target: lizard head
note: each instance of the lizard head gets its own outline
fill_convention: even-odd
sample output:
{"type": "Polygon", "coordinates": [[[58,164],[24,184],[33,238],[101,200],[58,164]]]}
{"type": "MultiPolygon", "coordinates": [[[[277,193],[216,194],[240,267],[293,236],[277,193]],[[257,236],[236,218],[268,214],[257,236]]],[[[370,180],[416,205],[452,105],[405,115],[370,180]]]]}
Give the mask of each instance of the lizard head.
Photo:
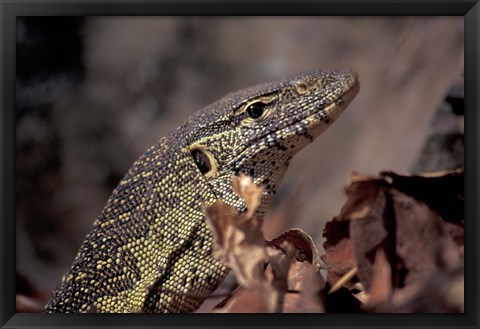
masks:
{"type": "Polygon", "coordinates": [[[257,85],[228,95],[219,101],[208,106],[192,117],[183,127],[186,136],[187,148],[201,173],[207,180],[217,196],[241,210],[244,204],[234,196],[230,186],[232,176],[243,172],[253,177],[255,183],[265,186],[264,198],[259,211],[261,216],[269,203],[292,157],[329,127],[348,105],[358,92],[359,86],[357,74],[349,70],[312,70],[292,76],[280,81],[257,85]]]}

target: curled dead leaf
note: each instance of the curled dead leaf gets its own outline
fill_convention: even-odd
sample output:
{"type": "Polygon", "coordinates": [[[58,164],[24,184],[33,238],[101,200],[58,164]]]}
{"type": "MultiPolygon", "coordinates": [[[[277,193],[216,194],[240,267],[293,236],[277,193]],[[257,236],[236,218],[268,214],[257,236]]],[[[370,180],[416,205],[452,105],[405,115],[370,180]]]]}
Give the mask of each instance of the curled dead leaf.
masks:
{"type": "Polygon", "coordinates": [[[231,180],[235,190],[246,202],[249,211],[240,214],[232,207],[220,201],[206,208],[207,221],[211,227],[214,237],[214,248],[213,255],[232,269],[240,286],[215,312],[283,312],[285,307],[284,301],[286,295],[293,288],[301,288],[296,295],[302,297],[293,304],[292,297],[288,299],[288,311],[303,310],[315,311],[323,310],[318,294],[324,286],[324,281],[319,272],[319,256],[316,248],[310,236],[298,229],[293,229],[266,243],[261,230],[261,225],[255,216],[256,207],[260,204],[262,189],[255,186],[250,178],[246,176],[241,176],[231,180]],[[313,284],[309,285],[304,281],[308,278],[314,280],[313,284]]]}
{"type": "Polygon", "coordinates": [[[370,290],[368,292],[369,297],[368,299],[367,308],[387,301],[391,298],[392,292],[392,284],[391,279],[392,277],[390,265],[383,249],[379,248],[377,250],[373,267],[373,277],[372,277],[370,290]]]}
{"type": "MultiPolygon", "coordinates": [[[[408,176],[385,171],[380,177],[369,177],[356,174],[351,177],[351,185],[346,188],[348,198],[339,215],[326,225],[324,235],[327,239],[324,245],[326,254],[322,256],[329,269],[327,277],[328,282],[333,285],[344,277],[347,269],[357,266],[359,279],[368,291],[368,308],[388,301],[398,299],[397,295],[404,294],[408,291],[420,291],[431,280],[432,276],[458,269],[463,263],[463,169],[450,172],[408,176]]],[[[353,290],[354,281],[343,285],[353,290]]]]}
{"type": "Polygon", "coordinates": [[[239,284],[246,287],[256,288],[259,281],[263,277],[264,265],[269,258],[265,249],[266,245],[258,223],[255,217],[248,218],[240,214],[231,206],[219,201],[206,209],[207,222],[209,223],[214,235],[214,246],[213,255],[234,271],[239,284]]]}
{"type": "Polygon", "coordinates": [[[232,176],[232,182],[233,190],[239,195],[243,198],[246,203],[248,208],[245,217],[249,218],[253,216],[255,211],[260,204],[261,200],[261,196],[263,192],[263,188],[254,184],[251,177],[243,174],[238,175],[240,176],[232,176]]]}

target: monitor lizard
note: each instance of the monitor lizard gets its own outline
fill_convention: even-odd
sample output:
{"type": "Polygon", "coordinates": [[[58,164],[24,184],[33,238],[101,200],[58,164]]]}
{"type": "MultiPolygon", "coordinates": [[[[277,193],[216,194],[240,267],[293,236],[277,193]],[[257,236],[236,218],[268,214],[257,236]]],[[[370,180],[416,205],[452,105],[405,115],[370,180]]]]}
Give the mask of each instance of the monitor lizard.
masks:
{"type": "Polygon", "coordinates": [[[311,70],[274,82],[261,84],[232,93],[200,110],[179,127],[162,138],[137,160],[113,192],[102,212],[93,223],[93,228],[84,241],[72,265],[46,306],[44,312],[190,312],[196,310],[224,279],[229,269],[212,256],[212,235],[205,220],[204,208],[220,200],[235,207],[239,212],[246,211],[246,203],[232,190],[231,177],[242,173],[252,176],[255,184],[263,184],[264,190],[256,215],[261,219],[269,206],[276,189],[293,156],[330,126],[356,95],[359,89],[358,75],[350,70],[311,70]]]}

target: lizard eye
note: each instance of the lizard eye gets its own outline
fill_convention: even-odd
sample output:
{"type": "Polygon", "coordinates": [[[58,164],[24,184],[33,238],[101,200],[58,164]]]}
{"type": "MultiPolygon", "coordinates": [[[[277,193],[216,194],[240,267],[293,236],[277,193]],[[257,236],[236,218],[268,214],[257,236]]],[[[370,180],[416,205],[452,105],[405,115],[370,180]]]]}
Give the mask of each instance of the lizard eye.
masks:
{"type": "Polygon", "coordinates": [[[250,118],[256,119],[260,118],[263,115],[264,111],[265,104],[264,104],[261,102],[257,102],[248,106],[247,110],[247,114],[248,114],[250,118]]]}
{"type": "Polygon", "coordinates": [[[253,123],[257,122],[266,118],[272,114],[275,108],[275,102],[278,97],[278,93],[273,93],[268,94],[253,100],[243,105],[239,110],[239,115],[240,123],[245,126],[249,126],[253,123]]]}

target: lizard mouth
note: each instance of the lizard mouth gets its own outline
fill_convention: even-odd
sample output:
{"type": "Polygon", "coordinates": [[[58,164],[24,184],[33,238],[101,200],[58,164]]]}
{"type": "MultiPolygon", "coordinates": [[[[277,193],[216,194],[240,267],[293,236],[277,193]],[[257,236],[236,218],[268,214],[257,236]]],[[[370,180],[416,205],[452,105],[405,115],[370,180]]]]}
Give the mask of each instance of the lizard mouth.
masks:
{"type": "Polygon", "coordinates": [[[354,85],[346,92],[339,98],[323,109],[311,115],[312,116],[319,112],[324,111],[326,116],[331,119],[335,119],[345,110],[355,97],[358,94],[360,86],[357,80],[354,85]]]}

